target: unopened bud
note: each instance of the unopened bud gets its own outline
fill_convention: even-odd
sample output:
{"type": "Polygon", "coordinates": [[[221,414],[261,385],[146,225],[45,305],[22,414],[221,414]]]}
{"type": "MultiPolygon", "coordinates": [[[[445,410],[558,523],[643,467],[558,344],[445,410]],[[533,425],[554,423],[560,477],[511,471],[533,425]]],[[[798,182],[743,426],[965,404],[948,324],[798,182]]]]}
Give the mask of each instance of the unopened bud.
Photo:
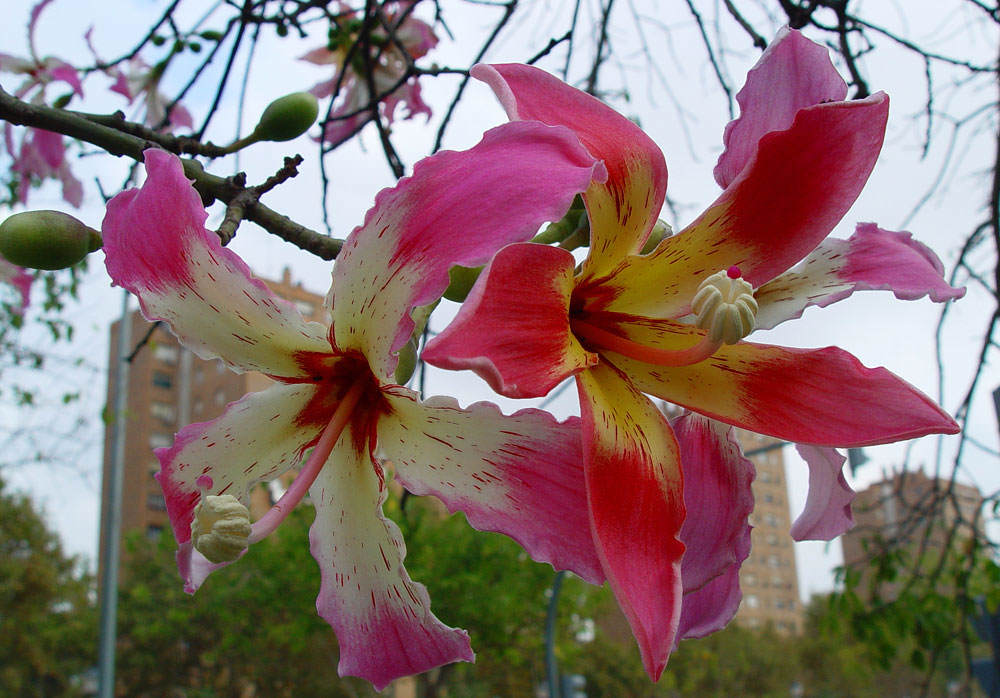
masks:
{"type": "Polygon", "coordinates": [[[654,225],[640,253],[640,254],[645,255],[653,251],[663,239],[670,237],[673,233],[672,227],[661,219],[658,219],[654,225]]]}
{"type": "Polygon", "coordinates": [[[192,542],[195,548],[211,562],[215,563],[230,562],[237,559],[248,546],[252,529],[250,521],[249,510],[233,495],[205,495],[194,511],[194,518],[191,525],[192,542]]]}
{"type": "Polygon", "coordinates": [[[99,233],[70,215],[57,211],[43,210],[18,213],[8,217],[0,225],[0,254],[10,262],[23,267],[48,270],[62,269],[80,262],[87,254],[100,248],[102,243],[99,233]]]}
{"type": "Polygon", "coordinates": [[[450,283],[443,295],[446,299],[456,302],[463,302],[478,278],[484,267],[474,267],[454,266],[449,269],[449,277],[450,283]]]}
{"type": "Polygon", "coordinates": [[[265,109],[252,135],[256,141],[286,141],[291,140],[305,133],[317,119],[319,108],[318,101],[315,96],[307,92],[297,92],[276,99],[265,109]]]}

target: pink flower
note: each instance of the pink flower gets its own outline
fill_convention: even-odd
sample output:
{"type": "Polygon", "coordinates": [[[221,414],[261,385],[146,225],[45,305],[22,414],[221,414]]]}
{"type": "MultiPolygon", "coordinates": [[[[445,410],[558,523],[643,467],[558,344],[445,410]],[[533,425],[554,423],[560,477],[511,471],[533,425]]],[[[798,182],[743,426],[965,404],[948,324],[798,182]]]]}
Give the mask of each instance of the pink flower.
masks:
{"type": "Polygon", "coordinates": [[[19,296],[19,301],[16,305],[12,306],[15,313],[22,315],[29,304],[30,298],[30,288],[34,278],[31,273],[19,266],[13,264],[0,256],[0,281],[13,287],[17,292],[19,296]]]}
{"type": "Polygon", "coordinates": [[[207,215],[176,157],[155,149],[146,152],[147,181],[141,189],[124,192],[109,203],[103,230],[108,272],[113,280],[137,295],[146,318],[165,320],[182,342],[202,357],[218,357],[236,371],[259,371],[276,380],[273,386],[230,405],[219,419],[182,428],[172,447],[158,450],[161,483],[179,549],[179,566],[189,591],[194,591],[212,570],[240,556],[242,549],[269,534],[308,491],[317,511],[309,540],[322,574],[317,609],[336,631],[340,646],[340,673],[367,678],[379,689],[398,676],[425,671],[442,663],[473,660],[466,632],[444,626],[431,612],[425,587],[411,580],[403,566],[405,550],[398,528],[381,514],[386,492],[384,464],[390,460],[400,483],[414,494],[434,494],[452,510],[461,509],[474,526],[512,535],[536,558],[600,584],[604,576],[586,525],[578,419],[558,423],[547,413],[529,409],[507,417],[486,402],[462,410],[452,398],[421,399],[393,381],[398,352],[414,331],[410,310],[438,299],[448,284],[448,269],[454,264],[482,264],[501,242],[529,239],[543,221],[560,217],[576,194],[603,170],[568,129],[521,122],[494,129],[469,151],[440,153],[417,164],[413,175],[379,194],[364,223],[352,232],[334,266],[329,327],[303,320],[293,306],[274,296],[204,225],[207,215]],[[253,483],[277,478],[290,469],[300,469],[293,483],[273,509],[251,526],[242,504],[217,496],[232,495],[245,503],[253,483]],[[192,522],[211,535],[193,539],[192,522]],[[216,532],[211,513],[223,520],[216,532]]]}
{"type": "MultiPolygon", "coordinates": [[[[391,28],[389,34],[374,33],[371,51],[372,75],[376,96],[389,95],[382,98],[381,112],[388,125],[394,121],[396,107],[401,103],[406,110],[402,117],[405,121],[419,114],[432,115],[429,106],[422,100],[418,81],[414,76],[400,84],[411,62],[424,56],[436,45],[438,40],[431,27],[407,11],[414,2],[403,2],[391,5],[384,24],[391,28]]],[[[364,64],[359,45],[351,55],[351,47],[357,40],[354,14],[348,11],[340,17],[341,34],[335,49],[324,47],[313,50],[302,56],[303,60],[319,65],[333,65],[335,70],[333,77],[314,86],[310,91],[319,99],[333,95],[337,102],[324,129],[322,137],[324,142],[335,145],[347,140],[372,119],[370,105],[372,97],[364,70],[364,64]],[[344,64],[353,55],[350,64],[344,64]]]]}
{"type": "Polygon", "coordinates": [[[770,327],[799,315],[808,305],[825,305],[864,288],[890,289],[900,298],[929,297],[938,302],[963,295],[943,282],[938,258],[907,234],[888,232],[864,223],[850,240],[824,240],[857,198],[876,161],[884,135],[889,99],[881,93],[863,100],[845,101],[846,87],[823,49],[794,31],[783,31],[751,72],[738,98],[743,113],[726,130],[726,147],[715,173],[725,191],[693,223],[646,255],[639,255],[664,201],[667,175],[662,153],[637,126],[598,101],[537,69],[520,65],[476,66],[472,74],[492,86],[512,121],[569,126],[609,171],[607,182],[592,182],[584,196],[590,221],[591,250],[579,269],[571,253],[555,247],[515,243],[502,249],[483,272],[454,322],[430,343],[422,358],[444,368],[474,370],[502,394],[515,397],[542,396],[568,376],[576,376],[583,419],[585,474],[591,529],[605,572],[636,637],[648,675],[658,678],[677,640],[711,632],[727,624],[739,602],[737,570],[747,553],[752,471],[721,422],[804,445],[814,476],[807,510],[796,524],[799,536],[825,536],[844,527],[849,494],[832,447],[856,447],[956,431],[959,427],[933,401],[883,368],[870,369],[839,348],[803,350],[740,341],[756,327],[770,327]],[[671,426],[646,393],[693,411],[671,426]]]}
{"type": "MultiPolygon", "coordinates": [[[[16,143],[14,127],[8,123],[4,123],[4,143],[13,160],[12,171],[19,175],[18,195],[21,202],[26,203],[33,180],[58,179],[62,184],[63,199],[77,208],[82,204],[83,191],[81,183],[74,176],[65,157],[65,148],[62,135],[33,128],[26,129],[20,143],[16,143]]],[[[69,85],[74,93],[82,97],[82,85],[76,70],[66,62],[50,56],[42,58],[38,57],[34,37],[36,25],[41,12],[53,0],[42,0],[32,8],[28,28],[29,47],[31,58],[24,59],[0,52],[0,72],[24,75],[26,79],[13,93],[16,97],[44,104],[46,87],[55,82],[63,82],[69,85]]]]}
{"type": "MultiPolygon", "coordinates": [[[[167,130],[179,127],[193,129],[193,122],[190,112],[182,105],[178,104],[172,107],[168,116],[167,109],[171,101],[158,89],[166,64],[160,63],[151,67],[139,56],[134,56],[127,61],[125,70],[118,65],[104,70],[105,74],[113,78],[114,82],[110,89],[126,98],[131,106],[137,98],[141,98],[143,108],[142,122],[151,128],[167,130]]],[[[85,41],[95,60],[99,64],[103,63],[97,53],[92,40],[93,26],[84,35],[85,41]]]]}

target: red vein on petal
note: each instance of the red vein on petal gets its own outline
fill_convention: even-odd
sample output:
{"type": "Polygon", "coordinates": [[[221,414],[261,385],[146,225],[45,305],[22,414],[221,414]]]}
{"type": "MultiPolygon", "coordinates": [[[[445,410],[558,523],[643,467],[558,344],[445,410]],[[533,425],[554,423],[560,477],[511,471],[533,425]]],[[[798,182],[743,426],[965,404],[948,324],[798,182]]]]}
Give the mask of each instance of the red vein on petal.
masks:
{"type": "Polygon", "coordinates": [[[593,348],[606,350],[650,364],[675,367],[696,364],[712,356],[720,347],[722,343],[711,341],[706,334],[699,343],[683,350],[666,350],[645,346],[579,319],[572,319],[572,328],[575,335],[588,341],[593,348]]]}

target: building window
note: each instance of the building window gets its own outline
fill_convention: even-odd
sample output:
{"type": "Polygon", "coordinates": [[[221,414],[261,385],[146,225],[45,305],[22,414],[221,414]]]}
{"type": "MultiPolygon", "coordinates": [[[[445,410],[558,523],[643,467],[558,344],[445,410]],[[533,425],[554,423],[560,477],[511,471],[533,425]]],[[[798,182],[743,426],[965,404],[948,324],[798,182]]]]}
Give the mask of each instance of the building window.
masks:
{"type": "Polygon", "coordinates": [[[203,406],[203,402],[200,398],[196,399],[193,405],[193,410],[195,414],[201,414],[203,410],[204,404],[203,406]]]}
{"type": "Polygon", "coordinates": [[[766,537],[767,544],[773,546],[779,546],[779,539],[777,535],[773,533],[769,533],[766,537]]]}
{"type": "Polygon", "coordinates": [[[173,365],[177,363],[179,352],[178,347],[174,345],[164,344],[157,344],[153,350],[153,356],[156,360],[173,365]]]}
{"type": "Polygon", "coordinates": [[[152,402],[150,405],[150,412],[153,417],[166,424],[173,424],[176,418],[176,412],[174,407],[168,403],[156,402],[152,402]]]}
{"type": "Polygon", "coordinates": [[[224,389],[220,388],[215,391],[214,400],[217,405],[223,405],[226,401],[224,389]]]}
{"type": "Polygon", "coordinates": [[[744,581],[745,585],[750,586],[755,586],[757,582],[757,577],[753,574],[745,574],[744,581]]]}
{"type": "Polygon", "coordinates": [[[173,444],[173,439],[170,435],[159,433],[152,433],[149,438],[149,444],[152,449],[169,447],[173,444]]]}
{"type": "Polygon", "coordinates": [[[151,493],[147,495],[147,508],[156,511],[166,511],[165,499],[163,494],[159,493],[151,493]]]}
{"type": "Polygon", "coordinates": [[[168,389],[172,388],[172,379],[170,374],[160,371],[154,371],[152,375],[152,381],[153,385],[161,388],[168,389]]]}
{"type": "Polygon", "coordinates": [[[772,513],[768,513],[764,515],[765,522],[768,526],[777,527],[779,524],[777,516],[772,513]]]}
{"type": "Polygon", "coordinates": [[[220,375],[226,373],[227,368],[225,364],[222,360],[216,360],[215,364],[216,368],[216,373],[220,375]]]}
{"type": "Polygon", "coordinates": [[[781,566],[781,559],[776,555],[770,555],[767,559],[767,565],[773,568],[777,568],[781,566]]]}
{"type": "Polygon", "coordinates": [[[148,525],[146,528],[146,538],[151,541],[155,541],[159,539],[163,529],[163,527],[158,525],[148,525]]]}
{"type": "Polygon", "coordinates": [[[758,608],[760,605],[760,601],[758,597],[753,594],[749,594],[744,597],[744,600],[749,608],[758,608]]]}

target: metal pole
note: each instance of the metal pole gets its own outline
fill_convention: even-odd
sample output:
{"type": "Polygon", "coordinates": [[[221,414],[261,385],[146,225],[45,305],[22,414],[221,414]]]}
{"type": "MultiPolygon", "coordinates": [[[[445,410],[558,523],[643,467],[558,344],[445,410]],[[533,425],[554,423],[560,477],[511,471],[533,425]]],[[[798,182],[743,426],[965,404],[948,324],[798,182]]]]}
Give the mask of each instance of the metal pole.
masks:
{"type": "Polygon", "coordinates": [[[104,551],[101,571],[103,583],[100,590],[99,604],[100,608],[98,678],[98,698],[113,698],[115,678],[116,613],[117,609],[121,522],[121,503],[125,455],[126,417],[129,365],[125,358],[129,352],[131,321],[128,309],[129,293],[124,290],[116,356],[118,364],[114,390],[114,436],[112,457],[108,472],[109,481],[105,491],[105,499],[102,503],[102,520],[101,547],[104,551]]]}
{"type": "Polygon", "coordinates": [[[561,570],[555,574],[548,606],[545,633],[546,666],[549,698],[559,698],[560,694],[559,685],[559,674],[554,651],[554,639],[558,602],[562,581],[565,571],[561,570]]]}

